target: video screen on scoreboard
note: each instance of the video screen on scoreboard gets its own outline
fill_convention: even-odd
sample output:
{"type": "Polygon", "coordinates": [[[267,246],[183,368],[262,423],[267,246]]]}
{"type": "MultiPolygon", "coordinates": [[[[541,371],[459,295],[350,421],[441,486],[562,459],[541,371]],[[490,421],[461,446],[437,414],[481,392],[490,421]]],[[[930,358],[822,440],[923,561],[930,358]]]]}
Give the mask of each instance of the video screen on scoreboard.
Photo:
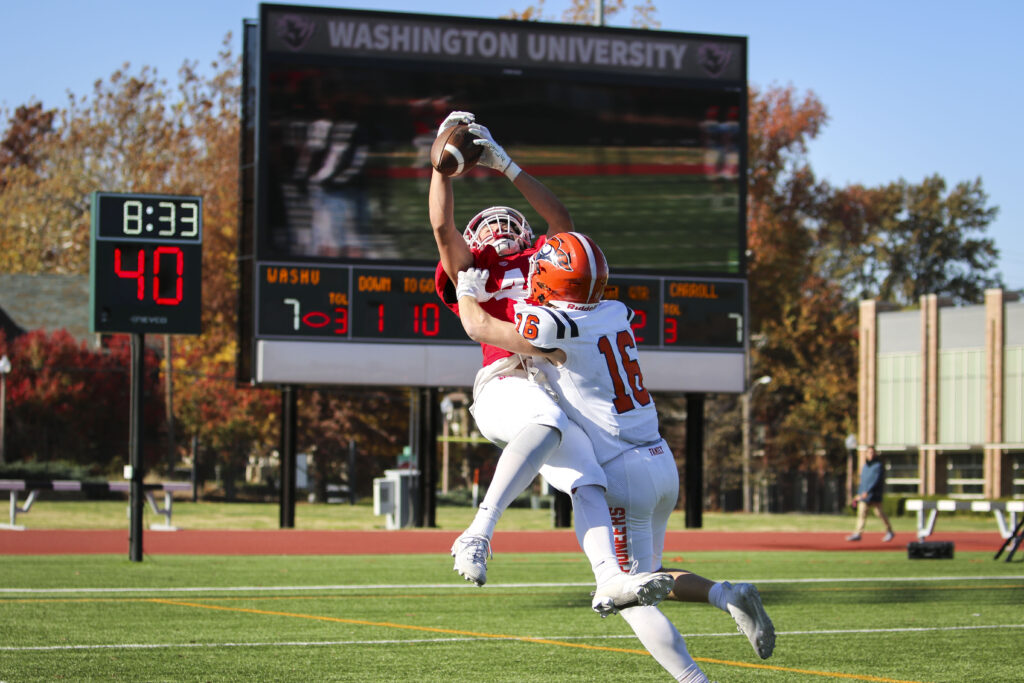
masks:
{"type": "MultiPolygon", "coordinates": [[[[472,111],[518,164],[542,181],[568,206],[577,228],[593,236],[605,252],[613,270],[744,275],[743,156],[743,91],[693,86],[666,87],[664,80],[580,78],[561,73],[495,75],[494,71],[474,73],[470,64],[456,69],[414,63],[359,60],[301,63],[294,60],[263,63],[262,182],[258,260],[436,262],[437,254],[427,214],[430,148],[439,123],[453,110],[472,111]]],[[[456,223],[461,229],[479,209],[504,204],[521,209],[539,234],[547,227],[504,176],[482,167],[454,181],[456,223]]]]}

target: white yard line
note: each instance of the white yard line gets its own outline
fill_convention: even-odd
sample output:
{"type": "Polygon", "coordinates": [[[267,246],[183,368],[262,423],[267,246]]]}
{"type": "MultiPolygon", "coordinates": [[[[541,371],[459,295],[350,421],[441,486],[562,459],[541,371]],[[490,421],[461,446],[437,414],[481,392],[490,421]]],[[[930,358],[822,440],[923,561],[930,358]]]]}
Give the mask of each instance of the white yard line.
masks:
{"type": "MultiPolygon", "coordinates": [[[[0,652],[63,651],[118,649],[133,650],[162,649],[269,647],[314,647],[337,646],[388,645],[480,641],[494,642],[495,638],[459,637],[441,637],[435,638],[360,640],[324,641],[246,642],[202,643],[161,643],[149,644],[135,643],[75,645],[29,646],[0,646],[0,652]]],[[[996,624],[964,626],[895,628],[801,631],[779,631],[778,636],[805,636],[898,633],[905,632],[948,632],[977,630],[1024,629],[1024,624],[996,624]]],[[[528,636],[523,639],[563,640],[597,640],[636,639],[633,634],[621,635],[588,636],[568,635],[528,636]]],[[[743,637],[740,633],[734,631],[726,633],[688,633],[682,634],[685,639],[732,637],[743,637]]],[[[515,637],[509,636],[506,640],[520,640],[515,637]]]]}
{"type": "MultiPolygon", "coordinates": [[[[83,588],[67,587],[45,588],[14,588],[0,587],[0,594],[89,594],[230,592],[345,591],[430,589],[476,589],[470,583],[440,583],[435,584],[352,584],[297,586],[231,586],[181,587],[109,587],[83,588]]],[[[773,579],[733,579],[731,583],[750,582],[758,585],[775,584],[910,582],[1024,580],[1021,575],[1003,575],[995,576],[884,577],[808,578],[773,579]]],[[[534,583],[488,583],[488,588],[511,589],[572,587],[592,587],[592,583],[574,582],[538,582],[534,583]]]]}

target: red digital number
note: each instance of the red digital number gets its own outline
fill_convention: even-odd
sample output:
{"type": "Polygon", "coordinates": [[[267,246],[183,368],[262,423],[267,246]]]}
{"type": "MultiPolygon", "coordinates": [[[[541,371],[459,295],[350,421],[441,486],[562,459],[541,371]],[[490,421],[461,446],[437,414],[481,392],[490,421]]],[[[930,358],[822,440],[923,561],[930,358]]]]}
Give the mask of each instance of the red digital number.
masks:
{"type": "Polygon", "coordinates": [[[678,339],[677,320],[673,318],[666,317],[664,320],[665,328],[665,344],[672,344],[676,343],[678,339]]]}
{"type": "Polygon", "coordinates": [[[429,337],[437,336],[439,332],[439,321],[440,317],[438,304],[432,303],[426,303],[426,304],[414,306],[414,333],[419,333],[429,337]]]}
{"type": "Polygon", "coordinates": [[[330,323],[330,317],[325,313],[318,311],[310,311],[302,316],[302,322],[310,327],[316,328],[320,328],[324,327],[330,323]]]}
{"type": "Polygon", "coordinates": [[[137,265],[136,270],[132,271],[126,270],[122,267],[122,252],[121,248],[115,248],[114,255],[114,262],[115,272],[119,278],[136,278],[137,282],[137,299],[141,301],[144,297],[144,292],[145,257],[144,252],[141,248],[137,253],[137,265]]]}
{"type": "Polygon", "coordinates": [[[179,305],[183,298],[183,280],[184,258],[182,250],[178,247],[160,246],[154,251],[153,258],[154,269],[153,286],[153,294],[155,302],[159,305],[179,305]],[[176,294],[172,297],[160,297],[161,288],[159,284],[160,276],[161,256],[167,254],[175,257],[175,272],[176,280],[174,290],[176,294]]]}
{"type": "Polygon", "coordinates": [[[639,310],[634,310],[634,318],[631,327],[634,333],[635,340],[638,344],[644,342],[644,338],[637,333],[646,326],[647,320],[647,316],[645,311],[639,310]]]}
{"type": "Polygon", "coordinates": [[[348,330],[348,311],[347,307],[336,307],[334,310],[337,316],[334,320],[336,327],[334,331],[337,334],[347,334],[348,330]]]}
{"type": "MultiPolygon", "coordinates": [[[[324,328],[333,323],[335,326],[333,330],[334,334],[347,334],[348,330],[348,311],[346,307],[336,307],[333,310],[336,315],[333,319],[329,314],[322,311],[310,311],[301,316],[301,320],[304,325],[316,329],[324,328]]],[[[296,320],[296,331],[298,328],[298,324],[296,320]]]]}
{"type": "MultiPolygon", "coordinates": [[[[177,306],[183,301],[183,289],[184,255],[180,247],[160,246],[153,251],[153,277],[152,296],[156,305],[177,306]],[[175,281],[173,289],[175,295],[166,297],[161,296],[160,278],[161,262],[166,255],[174,258],[174,273],[175,281]]],[[[122,260],[122,248],[114,247],[114,267],[116,275],[120,278],[136,279],[136,299],[142,301],[145,297],[145,267],[146,257],[144,248],[137,251],[136,270],[128,270],[123,267],[122,260]]]]}

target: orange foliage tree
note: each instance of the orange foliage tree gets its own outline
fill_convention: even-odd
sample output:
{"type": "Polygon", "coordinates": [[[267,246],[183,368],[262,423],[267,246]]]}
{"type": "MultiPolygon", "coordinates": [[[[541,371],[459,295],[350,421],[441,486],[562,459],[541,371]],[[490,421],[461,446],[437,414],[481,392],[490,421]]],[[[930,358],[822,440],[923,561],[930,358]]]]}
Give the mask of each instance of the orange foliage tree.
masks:
{"type": "MultiPolygon", "coordinates": [[[[6,379],[5,458],[6,462],[51,463],[58,461],[81,465],[92,475],[121,477],[120,467],[129,462],[130,390],[130,352],[127,336],[114,337],[106,353],[96,353],[64,331],[59,330],[51,334],[40,331],[28,332],[9,342],[0,331],[0,355],[8,355],[12,368],[6,379]]],[[[146,359],[149,370],[141,380],[146,400],[143,411],[144,444],[143,457],[148,463],[158,460],[158,435],[163,425],[163,403],[159,388],[156,356],[152,349],[146,349],[146,359]]]]}
{"type": "Polygon", "coordinates": [[[171,359],[178,433],[196,434],[230,470],[239,468],[250,450],[266,449],[277,440],[278,399],[275,392],[234,385],[237,291],[237,206],[240,75],[240,59],[230,51],[228,35],[216,60],[210,66],[210,76],[201,76],[196,64],[187,62],[180,69],[174,91],[148,66],[133,72],[129,63],[106,80],[97,81],[90,96],[69,96],[67,108],[45,113],[37,103],[19,109],[10,118],[0,157],[0,271],[84,274],[88,272],[89,194],[95,190],[199,195],[204,198],[203,291],[203,335],[173,338],[171,359]]]}

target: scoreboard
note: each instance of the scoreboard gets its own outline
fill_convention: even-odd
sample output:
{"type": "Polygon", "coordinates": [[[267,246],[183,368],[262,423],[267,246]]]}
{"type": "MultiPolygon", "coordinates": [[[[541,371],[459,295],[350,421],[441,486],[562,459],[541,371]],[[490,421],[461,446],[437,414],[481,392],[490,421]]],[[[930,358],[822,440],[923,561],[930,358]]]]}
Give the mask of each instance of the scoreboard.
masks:
{"type": "MultiPolygon", "coordinates": [[[[414,342],[467,342],[459,319],[450,313],[435,293],[433,267],[297,266],[290,264],[259,264],[258,336],[262,338],[409,343],[414,342]]],[[[618,277],[613,275],[603,298],[620,300],[635,311],[633,329],[638,345],[649,348],[670,349],[744,349],[746,282],[738,279],[687,278],[639,275],[618,277]]]]}
{"type": "MultiPolygon", "coordinates": [[[[607,256],[611,272],[606,298],[617,298],[635,310],[634,328],[649,389],[742,392],[747,344],[746,219],[746,38],[403,13],[262,4],[259,19],[244,25],[240,269],[239,380],[260,383],[468,386],[481,363],[480,351],[436,294],[433,281],[437,253],[426,210],[430,169],[427,154],[439,122],[452,110],[472,111],[523,168],[549,187],[566,205],[578,230],[592,236],[607,256]]],[[[507,205],[523,210],[538,235],[546,230],[542,220],[504,177],[481,167],[454,181],[456,224],[460,226],[484,206],[507,205]]]]}

